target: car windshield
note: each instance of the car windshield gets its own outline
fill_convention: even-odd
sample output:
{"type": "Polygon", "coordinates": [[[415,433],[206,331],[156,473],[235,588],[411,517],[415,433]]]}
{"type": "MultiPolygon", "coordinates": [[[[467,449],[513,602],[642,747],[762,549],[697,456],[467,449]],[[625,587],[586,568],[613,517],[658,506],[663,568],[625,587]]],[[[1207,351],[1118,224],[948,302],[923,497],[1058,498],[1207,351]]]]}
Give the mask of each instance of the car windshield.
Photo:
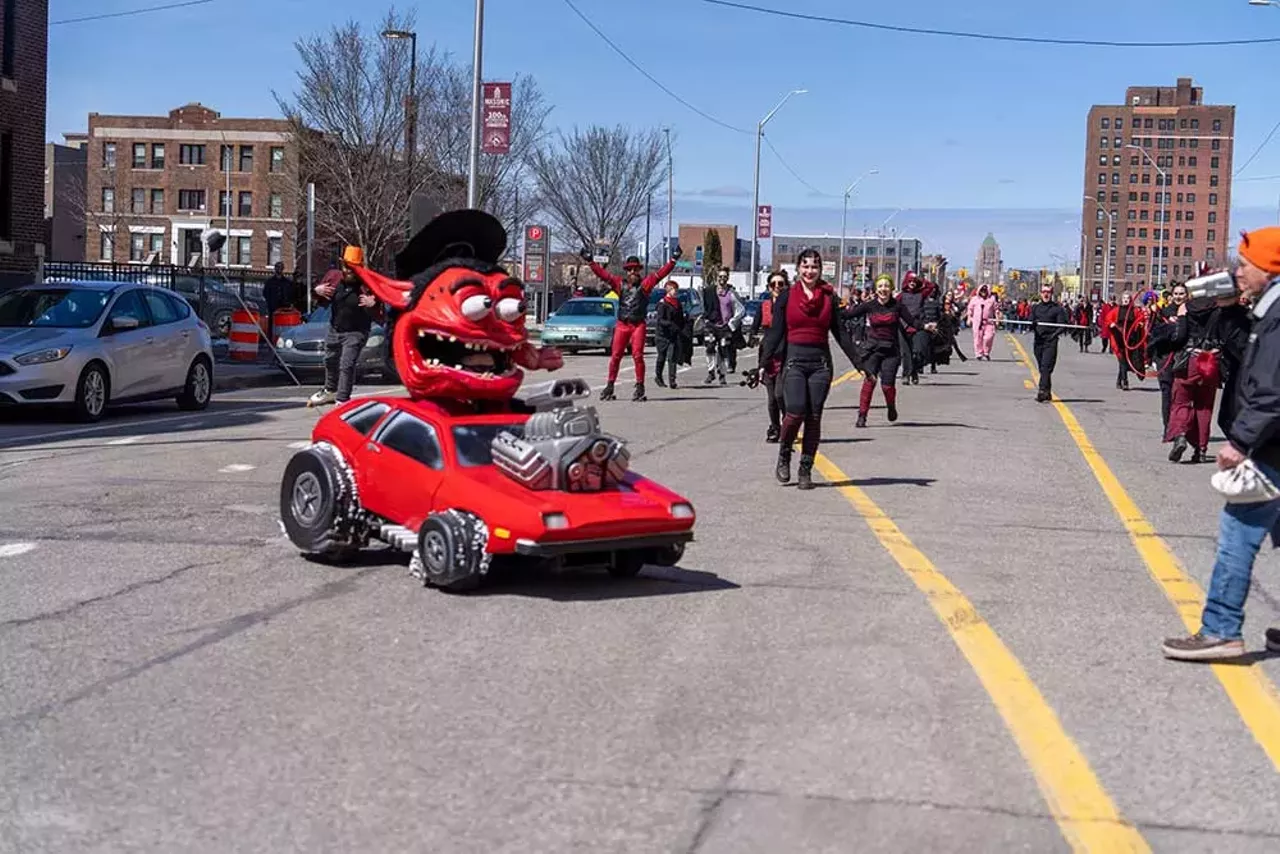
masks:
{"type": "Polygon", "coordinates": [[[88,328],[98,320],[110,298],[110,290],[94,288],[30,288],[11,291],[0,296],[0,327],[88,328]]]}
{"type": "Polygon", "coordinates": [[[466,467],[474,467],[492,464],[491,444],[499,432],[505,431],[522,438],[524,430],[523,422],[512,424],[464,424],[453,427],[453,435],[459,465],[466,467]]]}
{"type": "Polygon", "coordinates": [[[328,323],[330,318],[330,308],[327,306],[322,306],[314,309],[307,318],[307,323],[328,323]]]}
{"type": "Polygon", "coordinates": [[[613,301],[587,301],[571,300],[561,305],[556,312],[556,316],[574,316],[611,317],[615,315],[616,305],[613,301]]]}

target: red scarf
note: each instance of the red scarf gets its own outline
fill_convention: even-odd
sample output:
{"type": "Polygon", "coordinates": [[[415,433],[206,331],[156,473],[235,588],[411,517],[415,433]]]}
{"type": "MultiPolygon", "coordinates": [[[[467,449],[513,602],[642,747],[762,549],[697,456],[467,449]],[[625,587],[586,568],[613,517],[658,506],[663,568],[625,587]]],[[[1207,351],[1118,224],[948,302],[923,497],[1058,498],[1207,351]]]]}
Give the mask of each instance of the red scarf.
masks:
{"type": "Polygon", "coordinates": [[[819,280],[813,284],[812,296],[806,294],[804,285],[800,283],[791,289],[790,299],[794,300],[802,312],[809,317],[817,317],[824,307],[824,297],[833,296],[834,292],[831,286],[824,281],[819,280]]]}
{"type": "Polygon", "coordinates": [[[672,294],[668,293],[663,298],[665,302],[674,307],[680,307],[680,303],[678,298],[672,294]]]}

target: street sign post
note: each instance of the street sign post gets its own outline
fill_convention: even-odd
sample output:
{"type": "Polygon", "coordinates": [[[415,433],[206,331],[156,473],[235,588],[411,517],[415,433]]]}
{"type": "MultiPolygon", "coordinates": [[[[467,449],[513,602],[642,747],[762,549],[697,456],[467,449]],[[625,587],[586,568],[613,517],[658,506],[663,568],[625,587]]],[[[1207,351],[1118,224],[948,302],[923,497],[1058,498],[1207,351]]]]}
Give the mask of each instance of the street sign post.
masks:
{"type": "Polygon", "coordinates": [[[772,230],[772,205],[760,205],[757,214],[757,239],[767,239],[771,238],[772,230]]]}
{"type": "Polygon", "coordinates": [[[482,142],[482,150],[484,154],[505,155],[510,151],[512,95],[510,82],[484,83],[482,142]]]}
{"type": "Polygon", "coordinates": [[[523,277],[526,285],[540,286],[542,297],[537,315],[539,320],[545,319],[549,302],[549,277],[547,273],[547,267],[549,259],[549,237],[547,227],[540,225],[528,225],[525,230],[524,237],[523,277]]]}

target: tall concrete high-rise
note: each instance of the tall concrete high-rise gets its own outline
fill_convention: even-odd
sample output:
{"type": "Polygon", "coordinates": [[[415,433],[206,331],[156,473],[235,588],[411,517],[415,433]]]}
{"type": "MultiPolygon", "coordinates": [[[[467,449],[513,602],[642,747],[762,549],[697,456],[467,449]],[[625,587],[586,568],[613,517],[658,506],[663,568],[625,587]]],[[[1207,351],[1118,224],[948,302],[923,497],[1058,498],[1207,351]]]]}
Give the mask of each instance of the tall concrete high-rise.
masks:
{"type": "Polygon", "coordinates": [[[1189,278],[1200,261],[1216,266],[1225,262],[1228,249],[1235,106],[1204,104],[1202,88],[1194,85],[1191,78],[1178,78],[1174,87],[1129,87],[1122,105],[1093,105],[1088,114],[1082,208],[1082,273],[1085,289],[1100,292],[1107,271],[1114,294],[1189,278]],[[1111,251],[1107,258],[1108,232],[1112,222],[1111,251]]]}
{"type": "Polygon", "coordinates": [[[981,245],[974,265],[973,280],[976,285],[987,285],[993,287],[1000,283],[1003,271],[1003,267],[1000,248],[992,233],[988,233],[981,245]]]}

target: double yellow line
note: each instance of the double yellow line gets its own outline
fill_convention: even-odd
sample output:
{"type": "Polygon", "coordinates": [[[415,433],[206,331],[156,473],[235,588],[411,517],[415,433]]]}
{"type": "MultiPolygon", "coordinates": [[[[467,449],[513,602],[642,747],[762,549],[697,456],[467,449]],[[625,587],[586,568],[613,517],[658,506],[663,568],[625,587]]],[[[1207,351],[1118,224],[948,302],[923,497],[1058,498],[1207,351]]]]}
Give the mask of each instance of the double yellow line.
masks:
{"type": "MultiPolygon", "coordinates": [[[[1140,832],[1120,813],[1089,764],[1024,668],[974,606],[861,488],[852,484],[849,477],[825,455],[818,453],[814,467],[853,506],[900,568],[920,591],[989,694],[1030,769],[1054,819],[1074,852],[1146,852],[1150,850],[1140,832]]],[[[844,382],[856,376],[851,370],[835,382],[844,382]]]]}
{"type": "MultiPolygon", "coordinates": [[[[1051,402],[1112,506],[1153,579],[1165,594],[1189,631],[1198,631],[1205,598],[1204,590],[1185,571],[1175,554],[1158,534],[1097,450],[1068,406],[1055,396],[1051,402]]],[[[1232,664],[1215,664],[1210,667],[1232,702],[1241,718],[1276,769],[1280,772],[1280,692],[1255,663],[1247,666],[1232,664]]],[[[1039,372],[1020,342],[1012,336],[1007,336],[1011,345],[1031,374],[1034,383],[1039,381],[1039,372]]]]}

